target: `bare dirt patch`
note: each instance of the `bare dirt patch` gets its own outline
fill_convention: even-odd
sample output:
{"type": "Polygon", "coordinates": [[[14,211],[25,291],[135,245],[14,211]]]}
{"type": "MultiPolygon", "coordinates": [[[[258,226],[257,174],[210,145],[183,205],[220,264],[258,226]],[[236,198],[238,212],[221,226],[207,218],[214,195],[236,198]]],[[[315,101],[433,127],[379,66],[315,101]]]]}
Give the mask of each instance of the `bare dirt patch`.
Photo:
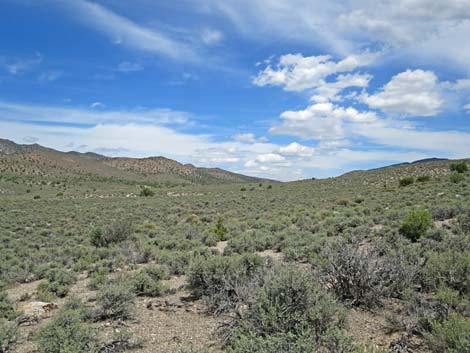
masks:
{"type": "MultiPolygon", "coordinates": [[[[141,297],[137,299],[134,311],[134,319],[125,322],[115,321],[107,321],[94,324],[104,341],[112,341],[113,334],[124,329],[134,333],[136,338],[142,341],[143,347],[132,351],[134,352],[143,353],[161,353],[176,352],[183,348],[191,348],[200,349],[210,347],[210,352],[222,352],[215,333],[220,324],[220,319],[208,314],[206,308],[202,302],[193,300],[189,291],[185,290],[186,280],[185,276],[178,276],[162,282],[168,287],[168,294],[155,298],[141,297]]],[[[14,353],[32,353],[37,351],[37,346],[35,340],[37,333],[59,310],[55,309],[37,322],[22,324],[19,328],[19,338],[14,353]]],[[[34,302],[37,288],[40,281],[19,285],[7,291],[8,295],[18,308],[34,302]],[[30,294],[32,298],[23,303],[18,301],[26,293],[30,294]]],[[[71,296],[78,297],[86,303],[93,302],[96,293],[87,288],[88,279],[82,277],[72,286],[68,298],[54,300],[54,304],[60,309],[71,296]]]]}
{"type": "Polygon", "coordinates": [[[228,243],[228,241],[219,241],[215,246],[211,247],[211,249],[216,250],[221,254],[223,254],[226,247],[227,247],[228,243]]]}
{"type": "Polygon", "coordinates": [[[283,253],[274,251],[274,250],[269,249],[260,252],[256,252],[256,253],[258,256],[266,258],[267,257],[271,258],[276,261],[282,262],[284,259],[283,253]]]}

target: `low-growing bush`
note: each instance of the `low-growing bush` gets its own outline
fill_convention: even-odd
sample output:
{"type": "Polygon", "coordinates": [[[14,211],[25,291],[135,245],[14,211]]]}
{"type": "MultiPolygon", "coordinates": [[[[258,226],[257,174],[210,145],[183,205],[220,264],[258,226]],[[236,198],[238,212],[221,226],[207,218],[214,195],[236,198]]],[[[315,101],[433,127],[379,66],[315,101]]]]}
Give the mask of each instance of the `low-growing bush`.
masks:
{"type": "Polygon", "coordinates": [[[362,196],[356,196],[354,200],[355,203],[358,204],[362,204],[365,200],[366,199],[362,196]]]}
{"type": "Polygon", "coordinates": [[[466,212],[459,215],[457,221],[459,231],[463,234],[470,234],[470,211],[466,211],[466,212]]]}
{"type": "Polygon", "coordinates": [[[400,233],[404,236],[410,240],[414,242],[425,235],[427,231],[431,228],[433,224],[432,220],[432,216],[430,212],[426,210],[412,209],[405,218],[400,228],[400,233]]]}
{"type": "Polygon", "coordinates": [[[224,250],[224,255],[240,254],[247,253],[252,253],[256,251],[256,242],[253,236],[246,233],[239,236],[232,238],[229,242],[227,246],[224,250]]]}
{"type": "Polygon", "coordinates": [[[68,294],[70,287],[77,280],[74,274],[64,269],[54,268],[46,272],[45,280],[38,285],[38,295],[42,300],[49,301],[51,297],[49,296],[51,295],[62,298],[68,294]]]}
{"type": "Polygon", "coordinates": [[[145,197],[152,197],[156,194],[155,193],[151,188],[148,187],[144,187],[141,189],[140,196],[145,197]]]}
{"type": "Polygon", "coordinates": [[[39,352],[44,353],[91,353],[98,352],[99,348],[97,342],[96,333],[84,323],[82,321],[83,317],[81,311],[70,308],[66,308],[57,314],[46,326],[42,328],[39,334],[39,352]]]}
{"type": "Polygon", "coordinates": [[[15,315],[15,311],[12,305],[7,296],[6,292],[2,291],[1,287],[0,290],[0,319],[10,319],[14,317],[15,315]]]}
{"type": "Polygon", "coordinates": [[[438,207],[434,209],[432,213],[433,215],[433,219],[443,221],[445,220],[454,218],[461,214],[463,210],[459,207],[455,206],[448,206],[446,207],[438,207]]]}
{"type": "Polygon", "coordinates": [[[268,275],[263,286],[258,289],[253,299],[232,324],[232,330],[227,337],[228,347],[227,351],[233,353],[260,352],[264,353],[277,352],[299,353],[304,352],[350,352],[350,342],[342,331],[345,325],[345,318],[343,310],[327,292],[322,288],[311,274],[292,267],[281,270],[277,269],[268,275]]]}
{"type": "Polygon", "coordinates": [[[338,199],[337,202],[338,205],[343,206],[349,206],[350,204],[350,200],[346,199],[338,199]]]}
{"type": "Polygon", "coordinates": [[[90,237],[90,242],[96,247],[106,247],[112,244],[122,242],[126,240],[131,236],[132,232],[132,225],[130,221],[124,220],[116,220],[111,226],[103,230],[102,228],[96,227],[91,230],[90,237]]]}
{"type": "Polygon", "coordinates": [[[219,217],[212,231],[217,236],[219,241],[223,241],[227,240],[227,236],[228,230],[226,226],[225,226],[222,218],[220,217],[219,217]]]}
{"type": "Polygon", "coordinates": [[[427,254],[427,260],[423,270],[424,283],[427,288],[434,290],[442,286],[446,286],[456,290],[461,293],[470,294],[470,251],[465,251],[449,249],[441,252],[434,251],[427,254]]]}
{"type": "Polygon", "coordinates": [[[449,178],[451,182],[457,184],[465,180],[465,175],[463,174],[457,173],[453,173],[455,174],[451,174],[449,178]]]}
{"type": "Polygon", "coordinates": [[[132,279],[131,282],[135,293],[139,296],[146,296],[155,297],[161,295],[165,291],[165,287],[160,281],[167,276],[164,270],[158,267],[154,266],[140,270],[132,279]]]}
{"type": "Polygon", "coordinates": [[[408,262],[404,255],[399,253],[381,254],[382,251],[371,244],[363,246],[358,240],[352,241],[342,240],[326,247],[322,254],[323,258],[320,262],[322,278],[327,287],[332,289],[339,299],[351,305],[357,306],[374,307],[381,305],[381,299],[389,297],[401,297],[413,281],[417,271],[417,265],[408,262]]]}
{"type": "Polygon", "coordinates": [[[12,322],[8,322],[0,317],[0,353],[8,353],[17,340],[17,324],[12,322]]]}
{"type": "Polygon", "coordinates": [[[195,260],[190,268],[188,280],[191,289],[195,297],[202,298],[207,302],[211,311],[216,312],[228,311],[247,299],[247,296],[252,294],[252,289],[260,282],[265,265],[265,261],[258,256],[246,254],[246,255],[228,257],[220,256],[201,257],[195,260]]]}
{"type": "Polygon", "coordinates": [[[94,315],[96,319],[128,319],[131,315],[131,311],[135,301],[134,289],[129,281],[125,279],[120,278],[109,282],[100,289],[97,296],[97,301],[98,307],[97,311],[94,315]]]}
{"type": "MultiPolygon", "coordinates": [[[[186,273],[190,265],[191,260],[194,258],[194,253],[190,251],[182,251],[170,250],[165,249],[157,252],[155,255],[157,262],[166,266],[172,275],[181,275],[186,273]]],[[[205,248],[208,252],[209,252],[209,248],[205,248]]]]}
{"type": "Polygon", "coordinates": [[[405,177],[399,180],[399,185],[403,187],[408,186],[414,183],[415,180],[414,177],[408,176],[410,177],[405,177]]]}
{"type": "Polygon", "coordinates": [[[421,183],[423,182],[427,182],[431,180],[431,177],[428,175],[425,175],[417,177],[416,181],[421,183]]]}
{"type": "Polygon", "coordinates": [[[450,166],[451,171],[453,171],[459,173],[464,173],[468,171],[468,166],[466,162],[459,162],[455,163],[452,163],[450,166]]]}
{"type": "Polygon", "coordinates": [[[96,290],[106,283],[108,274],[109,271],[105,268],[100,268],[90,274],[90,276],[88,284],[88,288],[92,290],[96,290]]]}
{"type": "Polygon", "coordinates": [[[436,320],[432,322],[431,332],[425,336],[429,347],[435,353],[470,353],[470,321],[457,315],[451,315],[449,320],[441,322],[436,320]]]}

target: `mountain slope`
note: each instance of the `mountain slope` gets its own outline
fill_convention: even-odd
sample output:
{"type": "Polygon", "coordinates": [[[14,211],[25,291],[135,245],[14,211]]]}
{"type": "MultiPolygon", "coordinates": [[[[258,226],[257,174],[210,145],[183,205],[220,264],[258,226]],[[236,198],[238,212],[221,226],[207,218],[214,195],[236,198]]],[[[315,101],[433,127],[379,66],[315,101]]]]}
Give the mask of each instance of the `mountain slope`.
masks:
{"type": "Polygon", "coordinates": [[[8,140],[0,139],[0,172],[10,172],[21,175],[58,177],[75,176],[114,178],[131,181],[146,182],[189,183],[204,184],[258,182],[264,180],[234,173],[217,168],[199,168],[189,164],[182,164],[174,160],[163,157],[135,158],[119,157],[113,158],[93,153],[61,152],[35,144],[31,145],[20,145],[8,140]]]}

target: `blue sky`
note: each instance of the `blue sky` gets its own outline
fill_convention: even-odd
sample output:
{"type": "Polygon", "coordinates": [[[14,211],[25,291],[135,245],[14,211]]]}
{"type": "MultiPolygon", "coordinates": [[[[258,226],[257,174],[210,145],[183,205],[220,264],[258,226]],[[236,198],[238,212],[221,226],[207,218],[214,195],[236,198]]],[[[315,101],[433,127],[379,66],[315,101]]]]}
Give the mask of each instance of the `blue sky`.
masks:
{"type": "Polygon", "coordinates": [[[113,156],[142,157],[160,155],[202,166],[216,166],[242,173],[284,180],[334,176],[353,169],[362,169],[435,156],[453,158],[470,157],[470,46],[465,44],[470,36],[470,0],[403,0],[393,1],[352,0],[327,2],[314,0],[181,0],[170,1],[0,0],[0,136],[21,143],[37,143],[61,150],[91,151],[113,156]]]}

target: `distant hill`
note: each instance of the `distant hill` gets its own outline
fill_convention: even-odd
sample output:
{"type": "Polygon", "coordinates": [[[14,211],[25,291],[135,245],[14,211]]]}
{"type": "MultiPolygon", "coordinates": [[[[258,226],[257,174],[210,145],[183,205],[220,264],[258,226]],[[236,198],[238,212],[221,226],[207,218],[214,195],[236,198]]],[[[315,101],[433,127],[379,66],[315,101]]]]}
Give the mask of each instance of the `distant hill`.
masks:
{"type": "Polygon", "coordinates": [[[184,183],[209,184],[254,182],[261,182],[265,180],[239,174],[216,168],[201,168],[188,164],[182,164],[174,160],[163,157],[135,158],[117,157],[109,157],[94,153],[62,152],[35,144],[27,145],[17,144],[9,140],[0,139],[0,172],[10,172],[21,175],[61,177],[85,175],[91,177],[116,178],[123,180],[147,182],[184,183]]]}
{"type": "Polygon", "coordinates": [[[456,161],[461,161],[470,162],[470,159],[454,160],[439,158],[429,158],[427,159],[419,160],[412,162],[408,162],[396,164],[368,170],[357,170],[346,173],[335,179],[350,183],[358,183],[383,185],[383,183],[393,183],[404,177],[413,177],[428,176],[435,179],[446,177],[452,173],[450,165],[456,161]]]}
{"type": "MultiPolygon", "coordinates": [[[[411,165],[423,163],[434,162],[444,161],[448,161],[450,159],[445,158],[441,158],[433,157],[434,158],[429,158],[417,160],[412,162],[405,162],[394,164],[389,166],[383,167],[381,168],[386,168],[390,167],[407,165],[411,165]]],[[[380,168],[375,168],[378,169],[382,169],[380,168]]]]}

